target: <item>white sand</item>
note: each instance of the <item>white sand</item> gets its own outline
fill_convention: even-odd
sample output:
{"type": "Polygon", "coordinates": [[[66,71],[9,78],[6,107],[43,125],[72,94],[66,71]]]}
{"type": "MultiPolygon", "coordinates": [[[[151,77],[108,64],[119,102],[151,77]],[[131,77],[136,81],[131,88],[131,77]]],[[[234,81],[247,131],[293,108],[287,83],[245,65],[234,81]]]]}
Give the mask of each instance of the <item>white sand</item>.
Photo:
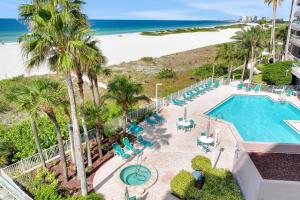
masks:
{"type": "MultiPolygon", "coordinates": [[[[105,55],[108,59],[108,65],[117,64],[140,59],[142,57],[157,57],[207,46],[231,41],[231,38],[238,29],[228,29],[215,32],[203,32],[193,33],[175,34],[163,36],[143,36],[138,33],[115,35],[96,36],[100,43],[100,47],[105,55]]],[[[4,45],[0,45],[0,80],[21,75],[29,76],[30,75],[39,75],[49,73],[47,67],[43,66],[38,70],[30,72],[26,71],[24,62],[22,58],[21,50],[19,45],[15,43],[8,43],[4,45]]]]}

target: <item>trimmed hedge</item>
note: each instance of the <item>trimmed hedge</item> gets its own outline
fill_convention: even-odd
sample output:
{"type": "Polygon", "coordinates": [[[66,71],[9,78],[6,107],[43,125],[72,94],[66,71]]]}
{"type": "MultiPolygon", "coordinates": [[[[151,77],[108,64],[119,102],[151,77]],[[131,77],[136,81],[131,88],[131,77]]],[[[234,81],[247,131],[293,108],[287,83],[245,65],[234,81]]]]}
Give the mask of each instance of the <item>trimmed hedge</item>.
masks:
{"type": "Polygon", "coordinates": [[[263,81],[270,85],[290,85],[292,81],[292,75],[291,71],[292,65],[294,62],[292,61],[287,61],[283,62],[278,62],[267,65],[263,68],[262,77],[263,81]],[[288,72],[286,71],[287,69],[288,71],[288,72]]]}
{"type": "Polygon", "coordinates": [[[212,200],[210,199],[219,200],[241,200],[243,199],[240,191],[230,171],[221,169],[215,169],[211,167],[211,163],[209,159],[205,157],[201,156],[196,156],[192,161],[192,168],[195,170],[200,170],[204,173],[205,179],[204,184],[201,190],[197,189],[195,185],[194,179],[191,173],[183,170],[176,175],[171,182],[171,191],[176,195],[182,199],[187,200],[212,200]]]}

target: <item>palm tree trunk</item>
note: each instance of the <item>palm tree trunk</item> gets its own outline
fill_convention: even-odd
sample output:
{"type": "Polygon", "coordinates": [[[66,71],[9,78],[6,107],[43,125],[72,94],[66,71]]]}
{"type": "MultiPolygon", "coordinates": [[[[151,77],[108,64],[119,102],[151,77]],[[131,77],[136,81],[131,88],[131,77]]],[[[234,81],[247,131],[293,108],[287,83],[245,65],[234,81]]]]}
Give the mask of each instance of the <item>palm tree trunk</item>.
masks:
{"type": "Polygon", "coordinates": [[[89,80],[89,88],[92,95],[92,100],[94,106],[96,104],[95,99],[94,85],[93,80],[91,76],[88,76],[89,80]]]}
{"type": "Polygon", "coordinates": [[[228,78],[227,79],[228,83],[230,83],[232,71],[232,66],[231,64],[228,68],[228,78]]]}
{"type": "Polygon", "coordinates": [[[289,17],[289,21],[288,32],[286,40],[285,51],[284,61],[285,60],[289,59],[288,58],[289,45],[290,41],[291,31],[292,21],[293,23],[294,8],[296,7],[295,2],[297,1],[293,0],[292,1],[292,3],[289,17]]]}
{"type": "Polygon", "coordinates": [[[273,13],[272,28],[272,37],[271,35],[272,42],[271,40],[272,44],[271,42],[272,46],[272,52],[273,62],[275,62],[276,50],[276,42],[275,33],[276,17],[277,7],[277,3],[273,3],[273,13]]]}
{"type": "Polygon", "coordinates": [[[97,76],[95,76],[93,80],[94,82],[95,97],[96,105],[99,106],[100,104],[100,96],[98,84],[97,76]]]}
{"type": "Polygon", "coordinates": [[[254,70],[255,63],[254,60],[255,54],[255,50],[253,46],[251,46],[251,52],[252,60],[251,58],[252,62],[250,71],[250,75],[249,79],[250,83],[252,82],[254,70]]]}
{"type": "Polygon", "coordinates": [[[88,191],[87,188],[87,183],[85,169],[82,152],[82,146],[80,136],[79,124],[78,122],[76,105],[75,96],[72,80],[71,75],[72,74],[68,73],[66,75],[67,86],[70,102],[72,118],[73,129],[74,137],[74,146],[76,159],[76,163],[78,178],[80,180],[81,188],[81,195],[86,196],[88,191]]]}
{"type": "MultiPolygon", "coordinates": [[[[98,118],[97,118],[95,123],[96,139],[98,151],[99,158],[101,158],[103,157],[101,139],[101,133],[102,127],[100,122],[98,118]]],[[[100,97],[99,92],[97,86],[95,88],[95,85],[92,77],[89,77],[90,85],[90,90],[92,94],[92,99],[95,110],[96,108],[96,107],[100,105],[100,97]],[[97,102],[95,99],[95,92],[97,96],[97,102]]],[[[97,79],[96,82],[97,84],[97,79]]]]}
{"type": "Polygon", "coordinates": [[[92,159],[90,145],[89,137],[86,122],[86,118],[84,110],[84,98],[83,85],[82,72],[78,70],[76,73],[77,75],[79,91],[80,100],[79,101],[81,117],[82,121],[82,125],[84,132],[84,137],[86,146],[87,156],[88,166],[91,167],[92,165],[92,159]]]}
{"type": "Polygon", "coordinates": [[[72,121],[69,111],[67,107],[64,107],[64,112],[67,118],[68,122],[68,129],[70,141],[71,148],[71,152],[72,162],[75,163],[76,163],[75,152],[74,147],[74,143],[73,128],[72,121]]]}
{"type": "Polygon", "coordinates": [[[58,143],[60,157],[62,170],[63,175],[66,181],[67,179],[68,181],[68,174],[67,163],[64,149],[64,145],[62,136],[60,127],[56,118],[55,113],[54,113],[52,108],[47,109],[49,110],[44,110],[44,111],[50,119],[52,122],[54,126],[56,133],[56,135],[58,143]]]}
{"type": "Polygon", "coordinates": [[[35,120],[32,117],[31,119],[31,126],[34,137],[34,138],[36,145],[36,146],[40,160],[43,167],[46,167],[45,159],[44,159],[42,150],[40,142],[40,138],[39,137],[38,131],[35,120]]]}
{"type": "Polygon", "coordinates": [[[248,64],[248,55],[245,55],[244,58],[244,63],[241,77],[241,81],[243,82],[244,80],[245,72],[247,68],[248,64]]]}

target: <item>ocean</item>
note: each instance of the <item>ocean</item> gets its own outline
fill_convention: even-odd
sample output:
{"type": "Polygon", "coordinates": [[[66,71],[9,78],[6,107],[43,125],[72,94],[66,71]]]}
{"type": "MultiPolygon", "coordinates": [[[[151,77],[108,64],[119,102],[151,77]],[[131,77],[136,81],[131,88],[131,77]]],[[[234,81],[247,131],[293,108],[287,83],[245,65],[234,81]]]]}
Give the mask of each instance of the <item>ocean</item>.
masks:
{"type": "MultiPolygon", "coordinates": [[[[139,32],[161,30],[182,28],[203,27],[209,27],[221,25],[231,24],[233,22],[227,21],[223,21],[201,20],[197,21],[177,20],[90,20],[91,25],[93,29],[97,35],[105,35],[118,34],[139,32]]],[[[20,35],[28,31],[26,26],[21,22],[15,19],[0,19],[0,42],[17,42],[20,35]]]]}

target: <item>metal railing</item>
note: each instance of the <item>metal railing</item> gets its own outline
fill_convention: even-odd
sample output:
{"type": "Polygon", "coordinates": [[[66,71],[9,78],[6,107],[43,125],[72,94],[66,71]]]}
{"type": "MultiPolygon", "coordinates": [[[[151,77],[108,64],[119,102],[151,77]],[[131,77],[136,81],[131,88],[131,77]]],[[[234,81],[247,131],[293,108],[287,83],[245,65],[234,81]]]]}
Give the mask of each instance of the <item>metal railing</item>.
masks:
{"type": "MultiPolygon", "coordinates": [[[[172,99],[176,98],[180,98],[188,91],[193,89],[206,83],[212,79],[207,79],[202,81],[201,81],[179,91],[169,95],[166,97],[159,99],[157,103],[153,102],[149,105],[129,113],[129,118],[132,120],[145,116],[148,113],[155,110],[157,104],[158,110],[165,106],[169,105],[172,99]]],[[[41,166],[41,161],[39,155],[35,154],[10,165],[1,169],[8,175],[14,178],[20,176],[33,170],[41,166]]],[[[47,149],[43,150],[43,154],[46,164],[60,157],[58,145],[55,145],[47,149]]],[[[105,124],[104,127],[110,129],[112,132],[118,128],[122,127],[123,122],[122,117],[116,117],[105,124]]],[[[66,154],[70,153],[71,149],[71,144],[69,139],[64,142],[64,148],[66,154]]],[[[91,133],[95,131],[93,129],[89,131],[90,140],[93,140],[95,134],[91,133]]],[[[223,83],[223,78],[217,80],[219,80],[222,85],[223,83]]]]}

